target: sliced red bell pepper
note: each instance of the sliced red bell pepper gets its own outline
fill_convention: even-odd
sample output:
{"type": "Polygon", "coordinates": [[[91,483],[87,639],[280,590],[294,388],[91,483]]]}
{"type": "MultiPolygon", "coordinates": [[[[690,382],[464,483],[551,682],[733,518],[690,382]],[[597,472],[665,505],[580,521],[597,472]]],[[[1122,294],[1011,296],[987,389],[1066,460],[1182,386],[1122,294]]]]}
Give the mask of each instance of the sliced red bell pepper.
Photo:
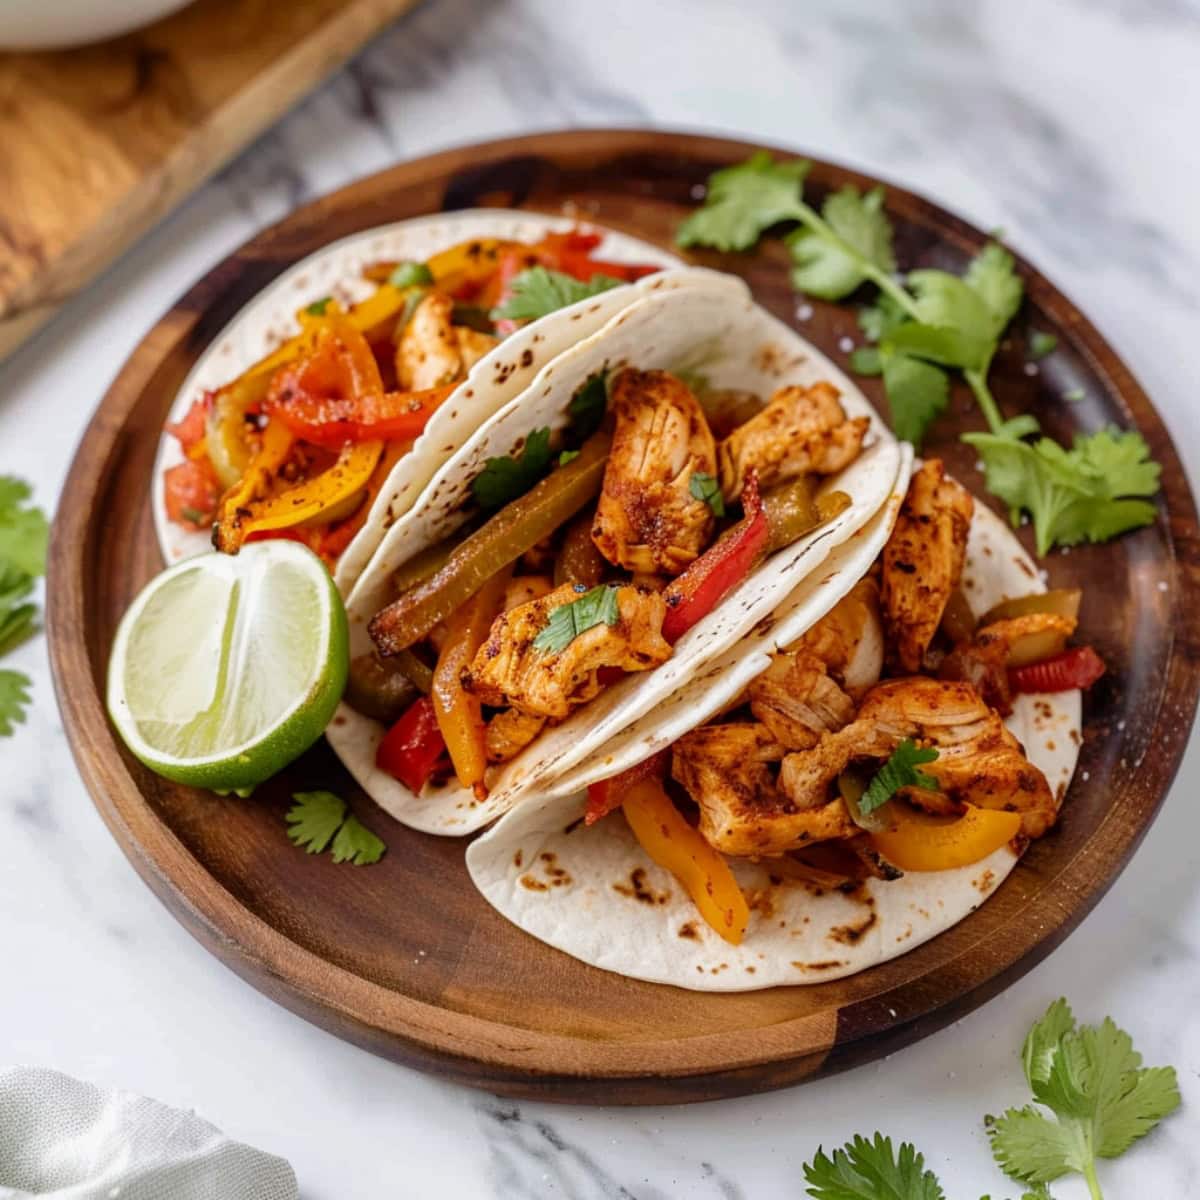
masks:
{"type": "Polygon", "coordinates": [[[756,472],[752,469],[747,471],[742,496],[744,515],[742,520],[692,563],[664,591],[667,608],[662,630],[663,637],[672,644],[712,611],[726,594],[745,579],[767,547],[769,534],[767,518],[761,501],[756,472]]]}
{"type": "Polygon", "coordinates": [[[432,699],[422,695],[407,709],[383,737],[377,749],[376,765],[408,787],[414,794],[418,794],[431,776],[446,748],[437,720],[432,699]]]}
{"type": "Polygon", "coordinates": [[[455,384],[422,391],[384,393],[357,398],[330,397],[289,390],[285,381],[278,389],[274,382],[264,405],[264,411],[280,420],[298,439],[335,449],[348,442],[414,440],[420,435],[431,416],[453,391],[455,384]]]}
{"type": "Polygon", "coordinates": [[[598,781],[589,785],[585,819],[585,825],[591,825],[605,816],[621,807],[626,793],[636,782],[651,778],[661,779],[665,774],[670,751],[663,750],[608,779],[598,781]]]}
{"type": "Polygon", "coordinates": [[[299,439],[336,449],[348,442],[403,439],[413,439],[421,433],[431,415],[453,390],[453,385],[424,391],[384,393],[379,367],[366,337],[343,316],[334,315],[324,319],[311,352],[279,368],[273,376],[263,402],[263,412],[278,419],[299,439]]]}
{"type": "Polygon", "coordinates": [[[1090,646],[1079,646],[1043,661],[1012,669],[1008,672],[1011,689],[1019,693],[1049,693],[1088,688],[1105,673],[1106,667],[1098,653],[1090,646]]]}

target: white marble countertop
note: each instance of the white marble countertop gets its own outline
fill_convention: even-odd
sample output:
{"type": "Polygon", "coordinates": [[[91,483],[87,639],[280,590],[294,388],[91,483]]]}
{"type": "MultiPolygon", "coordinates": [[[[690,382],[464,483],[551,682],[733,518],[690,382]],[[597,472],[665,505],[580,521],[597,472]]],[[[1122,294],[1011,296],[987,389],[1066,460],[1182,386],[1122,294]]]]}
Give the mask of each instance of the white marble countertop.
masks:
{"type": "MultiPolygon", "coordinates": [[[[802,149],[890,177],[1006,234],[1087,310],[1144,382],[1198,479],[1195,382],[1200,375],[1200,140],[1200,7],[1195,0],[823,0],[731,4],[710,0],[612,0],[601,8],[543,0],[432,0],[392,30],[139,245],[0,370],[0,470],[33,478],[40,503],[52,508],[83,426],[114,372],[151,322],[186,286],[260,226],[306,198],[408,157],[461,142],[551,127],[643,124],[728,131],[802,149]]],[[[919,1144],[954,1198],[1014,1194],[991,1163],[980,1118],[1026,1097],[1016,1054],[1026,1028],[1052,998],[1065,993],[1086,1020],[1114,1014],[1150,1061],[1178,1066],[1186,1110],[1104,1174],[1108,1197],[1200,1195],[1200,866],[1196,738],[1164,810],[1127,871],[1073,937],[1023,980],[955,1026],[883,1062],[784,1093],[682,1109],[628,1111],[515,1104],[417,1075],[336,1040],[268,1001],[209,956],[160,906],[123,858],[86,796],[63,737],[40,639],[11,662],[36,678],[30,722],[0,746],[0,1061],[40,1064],[193,1108],[237,1137],[291,1159],[306,1200],[355,1200],[392,1195],[523,1198],[802,1197],[800,1166],[816,1149],[877,1128],[919,1144]]],[[[1083,1197],[1082,1184],[1055,1187],[1060,1200],[1083,1197]]]]}

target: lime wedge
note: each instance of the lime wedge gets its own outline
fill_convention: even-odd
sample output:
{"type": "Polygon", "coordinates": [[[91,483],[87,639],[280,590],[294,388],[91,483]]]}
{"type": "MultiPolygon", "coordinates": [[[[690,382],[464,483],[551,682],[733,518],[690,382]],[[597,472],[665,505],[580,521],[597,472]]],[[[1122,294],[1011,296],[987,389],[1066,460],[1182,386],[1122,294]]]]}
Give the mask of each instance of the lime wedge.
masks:
{"type": "Polygon", "coordinates": [[[220,791],[251,789],[281,769],[320,737],[340,700],[348,672],[348,632],[343,604],[323,563],[304,546],[284,539],[249,544],[236,556],[213,553],[187,559],[160,574],[143,589],[120,622],[111,654],[108,677],[108,709],[115,726],[133,754],[154,771],[176,781],[220,791]]]}

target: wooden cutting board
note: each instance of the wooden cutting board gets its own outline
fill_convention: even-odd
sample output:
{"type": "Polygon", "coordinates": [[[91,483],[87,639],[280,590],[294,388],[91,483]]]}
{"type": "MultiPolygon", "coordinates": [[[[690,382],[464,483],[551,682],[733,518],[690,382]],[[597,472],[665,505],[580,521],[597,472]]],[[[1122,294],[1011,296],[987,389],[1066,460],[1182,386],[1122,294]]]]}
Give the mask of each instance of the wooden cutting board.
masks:
{"type": "Polygon", "coordinates": [[[133,34],[98,45],[67,51],[0,55],[0,360],[37,329],[64,303],[182,199],[416,0],[198,0],[183,11],[133,34]]]}

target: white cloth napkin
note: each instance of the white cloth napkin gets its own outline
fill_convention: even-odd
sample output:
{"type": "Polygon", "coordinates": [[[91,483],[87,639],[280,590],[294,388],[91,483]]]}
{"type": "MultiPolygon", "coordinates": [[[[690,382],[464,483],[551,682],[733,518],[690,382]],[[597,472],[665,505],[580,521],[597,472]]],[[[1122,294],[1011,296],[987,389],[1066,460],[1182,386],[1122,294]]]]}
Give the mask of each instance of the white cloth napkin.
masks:
{"type": "Polygon", "coordinates": [[[234,1141],[198,1116],[125,1091],[106,1091],[53,1070],[34,1068],[0,1069],[0,1200],[24,1200],[28,1197],[53,1197],[57,1200],[298,1200],[296,1178],[288,1162],[234,1141]]]}

